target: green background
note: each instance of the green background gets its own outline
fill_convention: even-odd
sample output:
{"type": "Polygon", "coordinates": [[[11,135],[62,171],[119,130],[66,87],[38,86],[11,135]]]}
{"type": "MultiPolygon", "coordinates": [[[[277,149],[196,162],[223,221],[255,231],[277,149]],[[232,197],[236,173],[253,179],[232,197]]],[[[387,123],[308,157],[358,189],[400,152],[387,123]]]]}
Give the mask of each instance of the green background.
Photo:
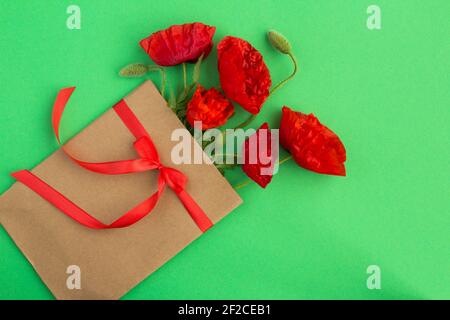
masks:
{"type": "MultiPolygon", "coordinates": [[[[262,52],[270,69],[274,84],[288,75],[291,69],[290,59],[272,50],[265,37],[265,31],[274,27],[289,38],[299,61],[301,73],[266,102],[254,125],[267,121],[274,127],[278,127],[281,106],[285,104],[303,112],[312,112],[341,137],[347,149],[347,178],[319,175],[297,167],[292,161],[284,164],[265,191],[254,183],[238,191],[245,203],[212,229],[126,295],[126,299],[311,299],[334,298],[367,299],[450,298],[449,138],[450,78],[450,0],[395,0],[221,1],[113,1],[108,0],[38,1],[15,0],[0,2],[0,112],[0,193],[14,183],[9,173],[15,170],[33,167],[58,148],[49,125],[53,98],[61,87],[73,85],[79,87],[62,122],[64,138],[72,136],[138,85],[142,79],[121,79],[117,74],[121,67],[132,62],[151,62],[137,42],[152,32],[177,23],[198,21],[217,26],[216,43],[225,35],[234,35],[247,39],[262,52]],[[372,32],[366,28],[367,8],[373,2],[382,8],[382,30],[372,32]],[[66,8],[70,3],[81,7],[81,30],[68,30],[66,8]],[[366,288],[367,267],[373,264],[381,267],[381,291],[366,288]]],[[[4,230],[0,227],[0,298],[48,299],[53,297],[4,230]]],[[[216,67],[217,53],[215,49],[202,68],[204,85],[215,85],[219,82],[216,67]]],[[[227,176],[232,184],[246,178],[238,169],[227,176]]],[[[180,68],[171,68],[169,78],[181,78],[180,68]]],[[[244,112],[238,111],[231,124],[245,118],[244,112]]],[[[149,76],[158,82],[158,75],[149,76]]]]}

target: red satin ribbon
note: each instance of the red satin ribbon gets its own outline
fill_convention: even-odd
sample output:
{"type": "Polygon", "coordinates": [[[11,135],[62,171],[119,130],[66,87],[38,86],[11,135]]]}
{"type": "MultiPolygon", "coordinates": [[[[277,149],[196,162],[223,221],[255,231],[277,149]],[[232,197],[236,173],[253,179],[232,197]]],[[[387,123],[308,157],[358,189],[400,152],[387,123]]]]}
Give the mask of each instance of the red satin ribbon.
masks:
{"type": "Polygon", "coordinates": [[[52,116],[53,129],[58,143],[63,151],[76,163],[86,169],[100,174],[123,174],[153,170],[159,170],[157,191],[144,201],[133,208],[111,224],[107,225],[96,219],[29,171],[23,170],[13,173],[12,176],[38,194],[68,216],[85,226],[96,229],[122,228],[134,224],[152,211],[167,185],[174,191],[194,221],[202,232],[208,230],[213,224],[209,218],[195,201],[185,190],[187,178],[183,173],[176,169],[164,166],[160,162],[158,153],[149,135],[127,104],[122,100],[113,107],[115,111],[136,139],[133,146],[140,158],[128,160],[94,163],[82,161],[71,155],[61,144],[59,134],[59,123],[66,105],[75,87],[62,89],[59,93],[54,104],[52,116]]]}

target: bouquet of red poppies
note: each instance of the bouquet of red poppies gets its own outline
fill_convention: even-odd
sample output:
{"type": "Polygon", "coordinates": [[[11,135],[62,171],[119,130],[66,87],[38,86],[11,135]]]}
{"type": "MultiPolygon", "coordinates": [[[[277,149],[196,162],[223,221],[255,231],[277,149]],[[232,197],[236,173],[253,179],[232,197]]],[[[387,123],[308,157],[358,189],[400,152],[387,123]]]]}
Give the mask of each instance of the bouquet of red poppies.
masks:
{"type": "MultiPolygon", "coordinates": [[[[295,76],[298,70],[298,65],[289,42],[284,36],[275,31],[268,31],[268,40],[276,50],[290,58],[293,64],[293,72],[285,79],[273,86],[270,73],[260,52],[247,41],[238,37],[226,36],[217,45],[220,86],[207,89],[200,84],[200,67],[213,48],[213,37],[217,28],[198,22],[172,26],[164,30],[158,31],[140,41],[140,45],[156,64],[136,63],[127,66],[120,71],[120,75],[126,77],[140,77],[157,70],[161,75],[160,91],[170,107],[190,131],[199,123],[203,131],[224,126],[234,113],[235,105],[239,105],[250,114],[235,129],[247,128],[255,119],[268,98],[295,76]],[[181,66],[183,74],[183,87],[175,94],[173,90],[167,90],[166,67],[181,66]],[[194,63],[192,81],[187,80],[187,63],[194,63]]],[[[283,105],[281,120],[276,138],[265,122],[244,141],[232,158],[239,159],[238,163],[227,164],[215,163],[216,167],[223,173],[228,169],[239,166],[250,179],[237,187],[245,185],[252,180],[264,188],[271,182],[276,162],[280,164],[292,158],[301,167],[322,174],[345,176],[346,149],[336,134],[323,124],[312,114],[305,114],[283,105]],[[278,162],[278,153],[274,149],[278,144],[278,137],[281,146],[291,154],[278,162]],[[253,146],[257,146],[256,158],[251,156],[253,146]],[[271,161],[264,161],[261,149],[269,157],[271,161]]],[[[201,144],[206,151],[211,141],[202,141],[201,144]]]]}

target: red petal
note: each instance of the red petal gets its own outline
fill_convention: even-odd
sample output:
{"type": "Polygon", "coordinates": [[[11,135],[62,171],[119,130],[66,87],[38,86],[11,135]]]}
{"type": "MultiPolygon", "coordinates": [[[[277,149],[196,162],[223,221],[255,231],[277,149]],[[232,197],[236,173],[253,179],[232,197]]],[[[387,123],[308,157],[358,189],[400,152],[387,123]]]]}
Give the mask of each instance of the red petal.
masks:
{"type": "Polygon", "coordinates": [[[267,123],[264,123],[256,132],[255,134],[250,137],[244,142],[243,147],[243,155],[245,160],[243,166],[242,164],[242,169],[247,176],[254,181],[264,188],[271,182],[273,174],[274,165],[275,163],[274,154],[272,154],[271,145],[271,141],[272,137],[267,123]],[[262,147],[265,146],[266,150],[266,156],[271,156],[271,161],[267,164],[261,162],[261,156],[262,150],[259,148],[262,147]],[[256,163],[250,163],[250,151],[257,151],[257,156],[256,163]],[[256,145],[258,149],[256,150],[250,150],[250,139],[257,139],[254,145],[256,145]],[[263,169],[269,170],[271,174],[262,174],[263,169]],[[262,130],[267,130],[267,134],[265,135],[262,134],[262,130]]]}
{"type": "Polygon", "coordinates": [[[193,96],[187,106],[187,112],[186,117],[188,122],[193,126],[195,121],[202,121],[202,130],[218,127],[224,125],[228,119],[234,112],[234,107],[232,103],[222,95],[219,91],[214,88],[207,90],[202,87],[199,84],[193,96]]]}
{"type": "Polygon", "coordinates": [[[207,56],[210,52],[213,45],[212,41],[216,28],[197,22],[180,25],[174,25],[164,30],[159,31],[140,41],[141,46],[155,63],[162,66],[171,66],[186,62],[194,62],[203,54],[207,56]]]}
{"type": "Polygon", "coordinates": [[[301,166],[307,169],[318,173],[345,176],[346,174],[344,163],[346,160],[346,151],[344,145],[336,134],[327,127],[321,124],[317,118],[312,114],[307,115],[300,112],[293,111],[287,107],[283,107],[280,128],[280,144],[291,153],[295,161],[301,166]]]}
{"type": "Polygon", "coordinates": [[[260,110],[263,104],[269,95],[269,91],[271,84],[270,74],[261,54],[245,40],[235,37],[227,36],[221,40],[218,46],[218,66],[221,85],[222,89],[227,97],[239,103],[244,109],[253,114],[257,114],[260,110]]]}

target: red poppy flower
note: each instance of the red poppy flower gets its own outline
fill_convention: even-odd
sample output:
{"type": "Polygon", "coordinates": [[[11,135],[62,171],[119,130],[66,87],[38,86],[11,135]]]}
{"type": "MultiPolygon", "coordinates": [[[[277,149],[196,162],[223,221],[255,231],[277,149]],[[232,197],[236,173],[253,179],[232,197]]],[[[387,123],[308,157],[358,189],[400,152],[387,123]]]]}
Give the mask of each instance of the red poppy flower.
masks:
{"type": "Polygon", "coordinates": [[[234,107],[232,103],[222,95],[219,91],[214,88],[207,90],[200,85],[199,84],[187,106],[186,119],[194,127],[194,121],[202,121],[202,129],[204,130],[224,125],[228,119],[234,112],[234,107]]]}
{"type": "Polygon", "coordinates": [[[264,123],[256,132],[255,134],[251,136],[244,142],[242,151],[244,158],[244,162],[241,169],[246,173],[246,175],[250,178],[264,188],[271,182],[275,163],[275,152],[271,149],[272,135],[267,123],[264,123]]]}
{"type": "Polygon", "coordinates": [[[318,119],[312,114],[307,115],[300,112],[296,112],[285,106],[282,109],[282,115],[280,127],[280,144],[291,153],[295,161],[301,166],[307,169],[318,173],[334,175],[345,176],[346,174],[344,163],[346,159],[346,151],[343,144],[337,135],[328,128],[320,123],[318,119]]]}
{"type": "Polygon", "coordinates": [[[140,45],[155,63],[162,66],[171,66],[180,64],[184,62],[195,62],[203,53],[205,58],[211,51],[213,44],[212,39],[217,28],[197,22],[180,25],[173,25],[167,29],[156,32],[152,34],[148,37],[140,41],[140,45]]]}
{"type": "Polygon", "coordinates": [[[245,40],[235,37],[227,36],[221,40],[218,46],[218,66],[221,86],[226,96],[240,104],[244,109],[253,114],[257,114],[260,111],[261,107],[269,95],[269,91],[271,84],[270,74],[261,54],[245,40]]]}

